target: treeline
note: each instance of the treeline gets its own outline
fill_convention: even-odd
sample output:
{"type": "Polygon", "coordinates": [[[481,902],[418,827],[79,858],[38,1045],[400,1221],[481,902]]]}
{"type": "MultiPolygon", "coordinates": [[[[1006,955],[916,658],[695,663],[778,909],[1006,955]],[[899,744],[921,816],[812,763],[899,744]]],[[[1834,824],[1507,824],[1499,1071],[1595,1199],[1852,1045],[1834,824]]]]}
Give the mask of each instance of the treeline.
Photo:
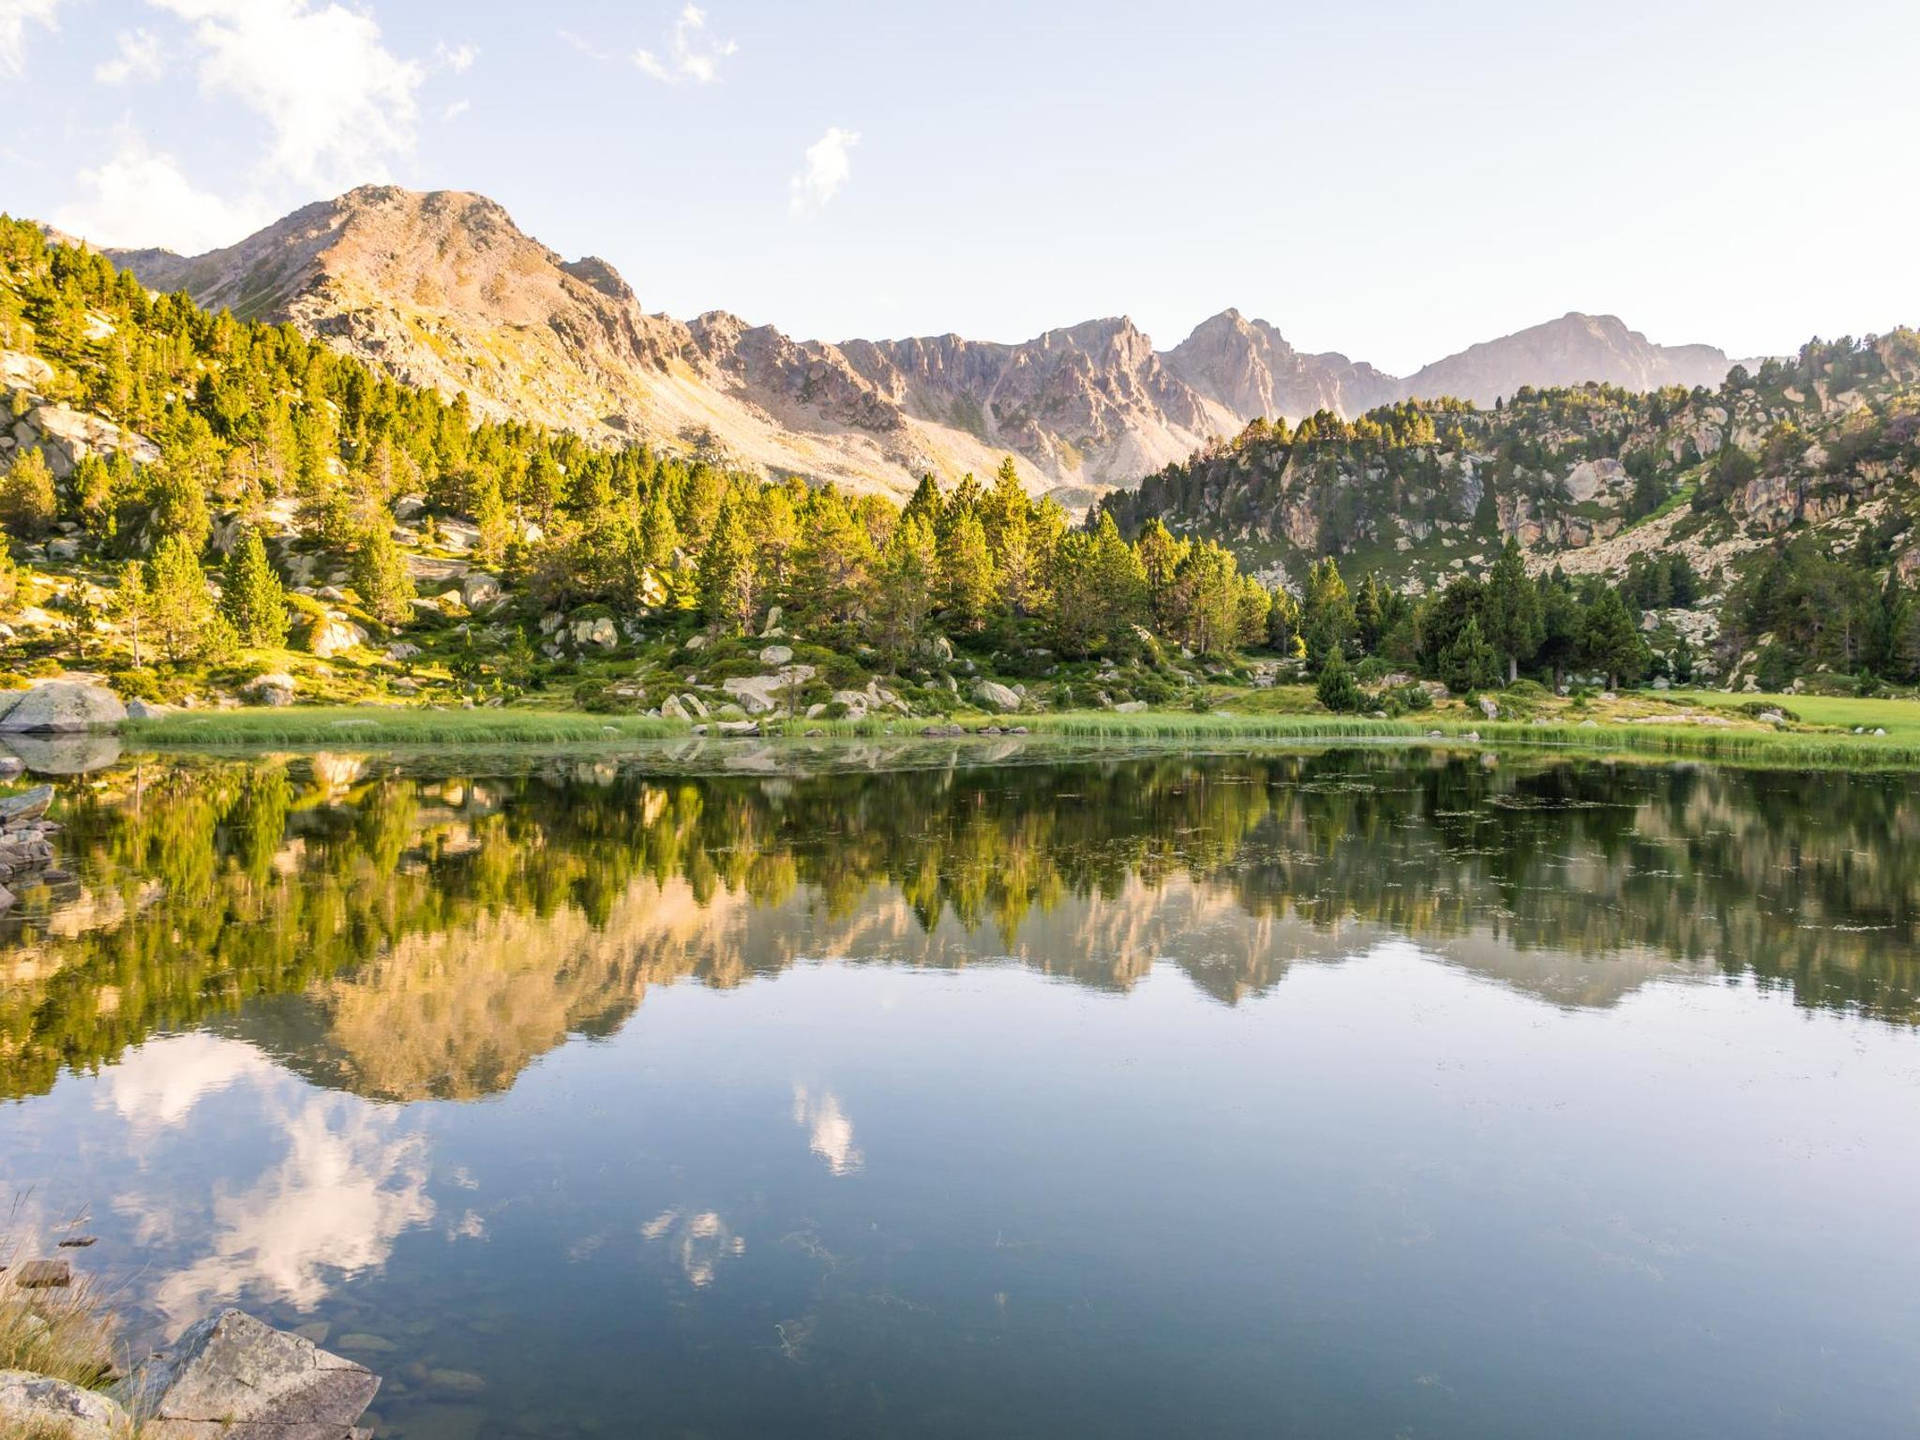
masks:
{"type": "Polygon", "coordinates": [[[1600,678],[1610,687],[1638,684],[1657,669],[1681,682],[1691,678],[1695,657],[1683,640],[1668,654],[1656,656],[1642,635],[1638,616],[1621,587],[1594,576],[1576,583],[1559,570],[1530,577],[1517,543],[1510,540],[1484,575],[1458,575],[1445,588],[1416,598],[1371,572],[1351,588],[1331,556],[1311,566],[1298,602],[1289,596],[1270,611],[1270,641],[1304,659],[1315,673],[1319,698],[1332,711],[1424,708],[1427,692],[1410,684],[1371,693],[1363,687],[1399,672],[1438,681],[1455,693],[1468,694],[1512,683],[1524,675],[1558,687],[1573,673],[1600,678]]]}
{"type": "MultiPolygon", "coordinates": [[[[15,540],[37,541],[64,524],[96,558],[126,562],[117,602],[133,632],[169,660],[205,659],[238,646],[272,647],[286,637],[288,596],[259,533],[291,505],[307,550],[348,573],[364,609],[391,627],[407,623],[414,589],[395,535],[429,544],[455,525],[470,526],[473,557],[554,610],[596,605],[635,616],[693,611],[722,633],[754,627],[775,604],[828,644],[870,647],[893,663],[938,637],[995,644],[1027,640],[1072,656],[1132,654],[1158,641],[1215,656],[1265,636],[1270,597],[1219,544],[1185,541],[1148,552],[1124,540],[1109,517],[1077,530],[1056,504],[1027,497],[1010,460],[985,487],[968,477],[945,495],[929,479],[905,506],[795,481],[772,483],[640,446],[600,450],[575,436],[515,423],[475,422],[465,402],[396,383],[284,326],[244,323],[175,295],[154,298],[98,254],[46,241],[35,225],[0,219],[0,343],[53,364],[44,398],[99,414],[151,439],[161,452],[153,464],[91,456],[58,481],[37,451],[22,455],[0,479],[0,522],[15,540]],[[224,554],[219,606],[207,593],[202,566],[224,554]],[[411,531],[396,525],[395,503],[416,495],[422,502],[411,531]]],[[[22,416],[32,401],[17,393],[8,406],[22,416]]]]}

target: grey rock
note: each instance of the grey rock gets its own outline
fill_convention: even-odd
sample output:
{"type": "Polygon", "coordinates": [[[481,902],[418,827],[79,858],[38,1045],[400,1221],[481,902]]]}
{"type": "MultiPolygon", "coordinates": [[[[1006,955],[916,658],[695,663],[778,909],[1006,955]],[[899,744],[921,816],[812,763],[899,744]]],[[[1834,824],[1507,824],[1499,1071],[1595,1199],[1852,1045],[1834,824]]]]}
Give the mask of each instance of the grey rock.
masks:
{"type": "Polygon", "coordinates": [[[110,1396],[63,1381],[24,1371],[0,1370],[0,1423],[0,1428],[11,1433],[16,1422],[23,1431],[63,1433],[71,1440],[104,1440],[131,1435],[132,1425],[124,1409],[110,1396]]]}
{"type": "Polygon", "coordinates": [[[119,724],[126,718],[126,710],[120,699],[104,687],[69,681],[54,681],[39,685],[26,692],[0,716],[0,733],[78,733],[119,724]]]}
{"type": "Polygon", "coordinates": [[[0,798],[0,827],[11,827],[37,820],[47,812],[53,798],[53,788],[48,785],[41,785],[17,795],[0,798]]]}
{"type": "Polygon", "coordinates": [[[793,658],[793,650],[785,645],[776,644],[765,647],[759,653],[760,664],[775,668],[788,664],[793,658]]]}
{"type": "Polygon", "coordinates": [[[117,1387],[120,1402],[147,1418],[141,1432],[145,1440],[347,1440],[379,1387],[379,1378],[362,1366],[322,1350],[303,1337],[275,1330],[238,1310],[228,1310],[192,1326],[169,1354],[145,1363],[117,1387]]]}
{"type": "Polygon", "coordinates": [[[1150,709],[1147,701],[1133,700],[1117,704],[1113,707],[1116,713],[1140,713],[1150,709]]]}
{"type": "Polygon", "coordinates": [[[1021,698],[1015,691],[998,682],[982,680],[973,689],[974,698],[983,705],[1002,712],[1018,711],[1021,707],[1021,698]]]}
{"type": "Polygon", "coordinates": [[[723,736],[756,736],[760,734],[760,727],[758,721],[748,720],[722,720],[714,723],[714,732],[723,736]]]}
{"type": "Polygon", "coordinates": [[[481,572],[471,572],[463,578],[460,588],[461,598],[470,609],[476,609],[483,605],[490,604],[501,598],[503,589],[502,584],[498,577],[481,572]]]}
{"type": "Polygon", "coordinates": [[[25,762],[16,756],[5,755],[0,757],[0,782],[9,781],[19,777],[26,769],[25,762]]]}
{"type": "Polygon", "coordinates": [[[1499,705],[1489,697],[1481,696],[1479,700],[1479,707],[1485,719],[1489,721],[1497,719],[1499,714],[1499,705]]]}
{"type": "Polygon", "coordinates": [[[128,701],[126,707],[127,719],[148,719],[157,718],[169,713],[170,707],[135,698],[128,701]]]}

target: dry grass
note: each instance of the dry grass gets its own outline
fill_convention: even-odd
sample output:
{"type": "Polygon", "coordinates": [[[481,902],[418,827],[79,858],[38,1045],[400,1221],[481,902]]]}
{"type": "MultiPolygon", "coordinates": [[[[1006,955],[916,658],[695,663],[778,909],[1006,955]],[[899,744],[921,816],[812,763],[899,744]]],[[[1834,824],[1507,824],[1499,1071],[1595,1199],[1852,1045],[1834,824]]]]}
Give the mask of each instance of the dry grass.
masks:
{"type": "MultiPolygon", "coordinates": [[[[118,1376],[117,1320],[114,1309],[95,1281],[76,1268],[67,1287],[26,1288],[17,1283],[22,1263],[37,1258],[70,1258],[85,1251],[58,1250],[51,1239],[39,1246],[19,1238],[17,1225],[11,1237],[0,1233],[0,1259],[7,1267],[0,1274],[0,1370],[27,1371],[96,1389],[118,1376]]],[[[0,1440],[14,1440],[13,1432],[0,1428],[0,1440]]]]}

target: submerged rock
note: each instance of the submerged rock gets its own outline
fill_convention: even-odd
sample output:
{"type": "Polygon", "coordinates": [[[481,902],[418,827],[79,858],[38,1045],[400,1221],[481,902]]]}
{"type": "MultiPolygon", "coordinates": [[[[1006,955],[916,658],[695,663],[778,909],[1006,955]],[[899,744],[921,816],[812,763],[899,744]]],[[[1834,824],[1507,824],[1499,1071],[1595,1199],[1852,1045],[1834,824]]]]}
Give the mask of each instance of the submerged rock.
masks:
{"type": "Polygon", "coordinates": [[[143,1440],[346,1440],[360,1433],[353,1428],[379,1389],[380,1378],[354,1362],[322,1350],[300,1336],[276,1330],[238,1310],[227,1310],[190,1328],[170,1353],[142,1365],[117,1388],[120,1402],[147,1418],[141,1429],[143,1440]]]}

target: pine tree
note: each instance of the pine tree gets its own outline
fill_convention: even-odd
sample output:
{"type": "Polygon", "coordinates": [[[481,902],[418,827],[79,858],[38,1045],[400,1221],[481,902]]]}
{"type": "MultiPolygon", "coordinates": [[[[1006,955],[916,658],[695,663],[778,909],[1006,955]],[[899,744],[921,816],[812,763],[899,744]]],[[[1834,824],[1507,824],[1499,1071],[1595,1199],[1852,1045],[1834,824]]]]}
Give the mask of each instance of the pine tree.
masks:
{"type": "Polygon", "coordinates": [[[1508,684],[1517,679],[1519,663],[1531,661],[1545,638],[1545,624],[1538,591],[1528,576],[1516,538],[1509,537],[1487,580],[1483,607],[1487,619],[1486,634],[1488,641],[1505,658],[1508,684]]]}
{"type": "Polygon", "coordinates": [[[167,659],[176,661],[204,654],[210,644],[216,613],[208,593],[197,551],[186,536],[168,535],[160,540],[145,576],[146,607],[154,643],[167,659]]]}
{"type": "Polygon", "coordinates": [[[875,569],[875,596],[871,608],[874,643],[895,669],[921,644],[932,603],[936,568],[934,532],[924,513],[910,509],[902,514],[875,569]]]}
{"type": "Polygon", "coordinates": [[[283,587],[269,560],[265,546],[258,532],[249,527],[232,548],[222,573],[222,608],[242,645],[257,648],[277,648],[284,645],[289,625],[283,587]]]}
{"type": "Polygon", "coordinates": [[[994,566],[1000,604],[1006,611],[1018,613],[1029,605],[1036,564],[1032,547],[1030,503],[1011,455],[1004,459],[981,508],[981,519],[994,566]]]}
{"type": "Polygon", "coordinates": [[[1316,681],[1316,697],[1325,708],[1334,713],[1356,713],[1366,705],[1366,694],[1359,688],[1341,647],[1335,646],[1328,650],[1316,681]]]}
{"type": "Polygon", "coordinates": [[[1629,610],[1617,590],[1609,586],[1602,586],[1586,609],[1581,628],[1579,646],[1580,664],[1606,674],[1610,690],[1638,680],[1647,662],[1647,648],[1629,610]]]}
{"type": "Polygon", "coordinates": [[[939,547],[940,595],[942,607],[956,627],[976,632],[983,624],[995,594],[996,571],[983,524],[972,508],[949,510],[947,529],[939,547]]]}
{"type": "MultiPolygon", "coordinates": [[[[1302,605],[1301,628],[1309,656],[1318,664],[1332,648],[1345,646],[1357,630],[1353,601],[1334,557],[1326,556],[1309,569],[1302,605]]],[[[1337,417],[1328,416],[1332,423],[1339,424],[1337,417]]]]}
{"type": "Polygon", "coordinates": [[[1491,687],[1498,683],[1499,665],[1497,653],[1486,640],[1477,615],[1470,615],[1461,631],[1440,657],[1439,678],[1451,691],[1462,694],[1491,687]]]}
{"type": "Polygon", "coordinates": [[[52,526],[57,516],[57,500],[52,473],[43,454],[36,447],[16,450],[12,465],[0,478],[0,522],[15,534],[29,540],[38,538],[52,526]]]}
{"type": "Polygon", "coordinates": [[[350,570],[351,582],[364,607],[387,626],[400,626],[411,618],[416,587],[405,557],[385,524],[375,524],[360,534],[350,570]]]}
{"type": "Polygon", "coordinates": [[[758,581],[751,542],[734,496],[730,492],[722,501],[698,563],[697,584],[703,618],[711,626],[727,634],[739,634],[747,627],[755,611],[758,581]]]}

